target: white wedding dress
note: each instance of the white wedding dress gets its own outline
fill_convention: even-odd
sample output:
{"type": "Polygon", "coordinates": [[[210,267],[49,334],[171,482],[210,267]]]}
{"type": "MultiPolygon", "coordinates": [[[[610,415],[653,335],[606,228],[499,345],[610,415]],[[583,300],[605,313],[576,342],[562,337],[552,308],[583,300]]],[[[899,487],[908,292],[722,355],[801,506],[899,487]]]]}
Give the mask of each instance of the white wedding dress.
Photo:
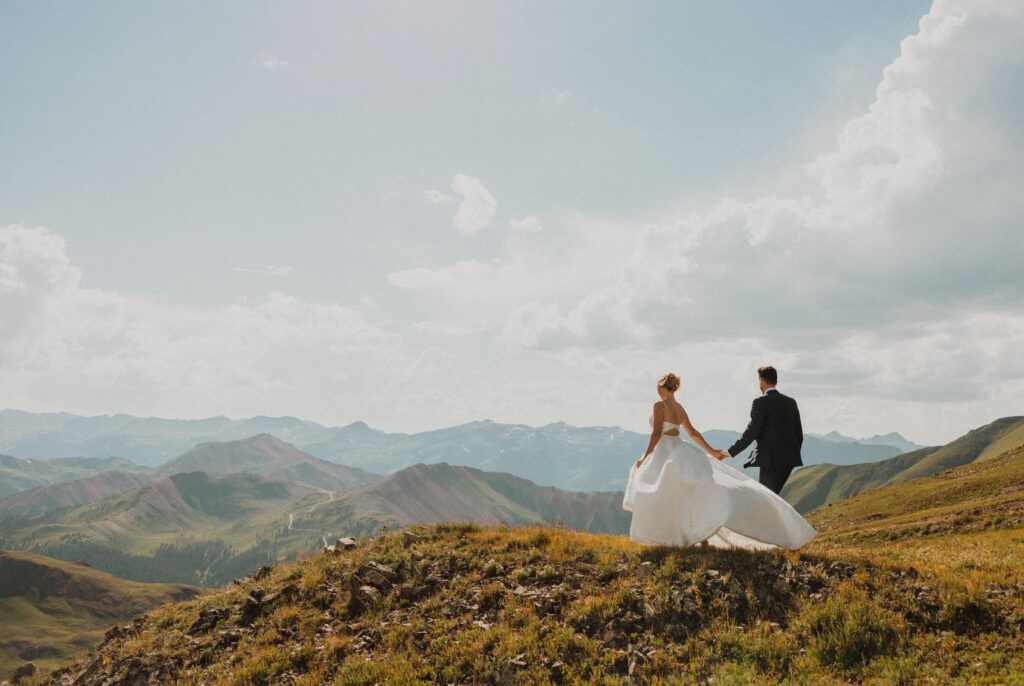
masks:
{"type": "MultiPolygon", "coordinates": [[[[662,434],[654,450],[639,468],[634,463],[631,468],[622,508],[633,513],[629,538],[640,543],[661,545],[688,546],[706,540],[711,545],[723,548],[765,549],[776,547],[798,549],[810,541],[817,533],[786,501],[747,475],[709,456],[680,437],[662,434]]],[[[680,428],[671,422],[664,422],[663,431],[680,428]]]]}

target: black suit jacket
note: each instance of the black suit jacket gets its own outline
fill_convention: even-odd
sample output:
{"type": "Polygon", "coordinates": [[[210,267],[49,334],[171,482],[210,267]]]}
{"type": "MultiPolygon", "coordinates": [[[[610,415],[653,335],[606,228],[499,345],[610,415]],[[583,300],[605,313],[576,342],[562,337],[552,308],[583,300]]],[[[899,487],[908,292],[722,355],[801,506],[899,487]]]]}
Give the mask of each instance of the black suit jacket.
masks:
{"type": "Polygon", "coordinates": [[[791,469],[802,464],[800,452],[803,440],[802,426],[798,407],[795,400],[775,390],[771,389],[753,401],[750,422],[742,435],[728,450],[730,456],[736,456],[748,447],[753,441],[757,443],[743,467],[758,467],[768,470],[791,469]]]}

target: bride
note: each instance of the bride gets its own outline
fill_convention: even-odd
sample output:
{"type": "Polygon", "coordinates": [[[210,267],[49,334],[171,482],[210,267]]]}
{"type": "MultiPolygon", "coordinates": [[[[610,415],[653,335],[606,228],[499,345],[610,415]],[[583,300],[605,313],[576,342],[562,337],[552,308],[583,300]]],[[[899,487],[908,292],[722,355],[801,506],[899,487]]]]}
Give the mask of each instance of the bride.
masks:
{"type": "Polygon", "coordinates": [[[651,420],[652,434],[645,454],[631,467],[622,507],[632,513],[630,539],[647,544],[687,546],[702,542],[718,547],[733,547],[755,549],[778,547],[797,549],[811,540],[817,533],[786,501],[755,480],[721,462],[720,453],[710,446],[692,425],[683,407],[676,401],[674,394],[680,384],[679,376],[669,373],[659,380],[657,390],[661,400],[654,404],[651,420]],[[681,427],[707,454],[702,453],[679,436],[681,427]]]}

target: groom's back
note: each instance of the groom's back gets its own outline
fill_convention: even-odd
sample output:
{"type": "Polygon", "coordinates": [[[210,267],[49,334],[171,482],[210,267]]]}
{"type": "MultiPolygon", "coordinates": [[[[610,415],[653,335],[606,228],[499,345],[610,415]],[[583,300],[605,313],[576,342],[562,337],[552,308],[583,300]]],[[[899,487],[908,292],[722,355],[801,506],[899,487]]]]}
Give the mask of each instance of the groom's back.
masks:
{"type": "Polygon", "coordinates": [[[758,453],[775,468],[802,466],[801,451],[803,435],[798,406],[794,399],[777,391],[770,391],[760,398],[766,408],[764,424],[758,437],[758,453]]]}

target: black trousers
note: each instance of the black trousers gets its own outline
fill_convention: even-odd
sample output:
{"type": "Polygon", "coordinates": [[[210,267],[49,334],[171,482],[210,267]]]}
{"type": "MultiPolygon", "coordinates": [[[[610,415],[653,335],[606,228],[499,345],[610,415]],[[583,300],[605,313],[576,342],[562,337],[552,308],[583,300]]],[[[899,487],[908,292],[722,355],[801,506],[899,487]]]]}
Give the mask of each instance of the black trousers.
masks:
{"type": "Polygon", "coordinates": [[[759,472],[759,482],[777,494],[780,493],[792,471],[792,467],[788,468],[768,470],[762,467],[759,472]]]}

